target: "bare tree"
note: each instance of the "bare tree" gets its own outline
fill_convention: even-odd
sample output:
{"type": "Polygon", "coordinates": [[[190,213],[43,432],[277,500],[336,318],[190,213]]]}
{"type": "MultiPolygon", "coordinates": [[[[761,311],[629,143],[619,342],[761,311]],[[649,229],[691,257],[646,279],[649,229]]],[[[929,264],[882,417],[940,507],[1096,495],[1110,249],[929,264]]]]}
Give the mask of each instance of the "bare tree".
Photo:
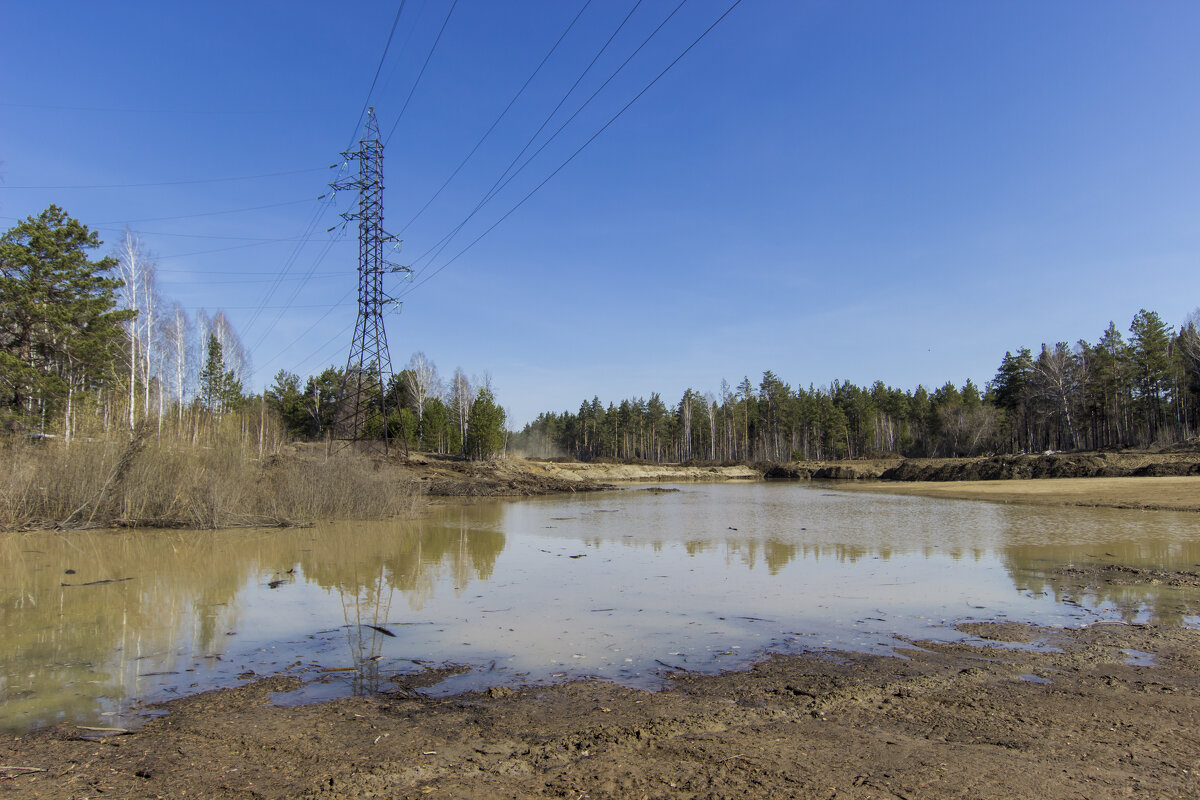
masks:
{"type": "Polygon", "coordinates": [[[706,392],[703,396],[706,414],[709,422],[710,454],[710,460],[716,461],[716,434],[717,428],[716,424],[717,404],[716,400],[711,392],[706,392]]]}
{"type": "Polygon", "coordinates": [[[150,367],[149,349],[153,331],[153,316],[155,292],[155,265],[152,257],[146,253],[140,237],[126,226],[121,242],[117,245],[118,273],[123,282],[121,293],[122,306],[135,312],[126,324],[129,337],[129,398],[128,423],[131,430],[136,426],[137,386],[140,372],[145,388],[144,407],[148,406],[150,367]]]}
{"type": "Polygon", "coordinates": [[[471,407],[474,401],[476,389],[460,367],[455,370],[450,389],[450,404],[455,413],[460,435],[460,443],[465,443],[466,439],[471,407]]]}
{"type": "Polygon", "coordinates": [[[425,404],[429,399],[439,396],[442,392],[441,380],[435,364],[425,356],[424,352],[418,351],[412,355],[408,366],[404,374],[407,387],[415,402],[418,419],[418,427],[422,424],[425,404]]]}
{"type": "Polygon", "coordinates": [[[1079,360],[1065,342],[1059,342],[1052,351],[1044,343],[1041,353],[1034,366],[1035,377],[1034,387],[1045,404],[1054,409],[1055,414],[1060,414],[1067,434],[1066,447],[1075,448],[1077,440],[1071,405],[1078,394],[1082,382],[1079,360]]]}
{"type": "Polygon", "coordinates": [[[192,324],[185,311],[176,301],[161,321],[163,362],[162,381],[169,374],[169,385],[177,404],[178,421],[182,422],[190,373],[191,355],[194,351],[190,344],[189,334],[192,324]]]}
{"type": "Polygon", "coordinates": [[[221,345],[226,367],[233,372],[234,377],[244,386],[250,374],[250,362],[249,355],[242,341],[224,311],[219,310],[212,316],[210,333],[215,336],[221,345]]]}
{"type": "Polygon", "coordinates": [[[1200,376],[1200,308],[1197,308],[1187,316],[1180,328],[1178,336],[1178,343],[1188,369],[1194,375],[1200,376]]]}

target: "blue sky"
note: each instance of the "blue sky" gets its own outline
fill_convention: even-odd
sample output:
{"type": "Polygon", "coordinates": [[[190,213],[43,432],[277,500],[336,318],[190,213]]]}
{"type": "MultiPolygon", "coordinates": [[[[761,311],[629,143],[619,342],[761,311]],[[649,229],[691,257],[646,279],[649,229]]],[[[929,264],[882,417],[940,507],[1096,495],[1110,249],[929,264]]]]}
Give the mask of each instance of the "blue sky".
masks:
{"type": "MultiPolygon", "coordinates": [[[[659,391],[671,403],[689,386],[705,392],[771,370],[793,385],[883,381],[902,388],[990,380],[1005,350],[1060,340],[1097,339],[1111,318],[1122,331],[1142,306],[1175,325],[1200,304],[1200,5],[1189,2],[894,2],[745,0],[585,149],[473,247],[456,256],[571,156],[726,10],[732,0],[688,0],[598,96],[433,258],[426,255],[469,214],[633,7],[636,0],[457,1],[426,0],[407,0],[371,98],[386,139],[385,227],[405,240],[396,260],[417,265],[416,281],[391,284],[404,309],[386,321],[394,368],[420,349],[447,375],[489,373],[516,426],[546,410],[572,409],[594,394],[607,401],[659,391]],[[573,29],[457,176],[416,216],[493,123],[582,7],[573,29]]],[[[12,3],[6,4],[0,54],[0,228],[57,203],[113,243],[127,223],[159,258],[161,292],[189,309],[226,310],[253,355],[252,389],[260,391],[280,368],[306,375],[345,362],[355,314],[355,230],[327,232],[353,198],[340,192],[333,206],[318,201],[356,127],[399,4],[366,2],[341,10],[324,3],[12,3]]],[[[644,0],[534,144],[535,150],[679,4],[644,0]]]]}

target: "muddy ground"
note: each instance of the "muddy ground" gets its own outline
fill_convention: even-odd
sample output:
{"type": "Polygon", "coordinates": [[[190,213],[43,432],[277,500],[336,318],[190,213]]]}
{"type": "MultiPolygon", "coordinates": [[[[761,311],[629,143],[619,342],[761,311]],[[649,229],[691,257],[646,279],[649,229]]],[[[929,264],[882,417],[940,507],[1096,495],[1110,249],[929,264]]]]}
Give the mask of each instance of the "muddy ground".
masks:
{"type": "MultiPolygon", "coordinates": [[[[271,693],[296,688],[298,680],[281,676],[163,704],[166,713],[130,734],[61,725],[0,741],[0,796],[18,798],[372,798],[688,798],[1197,797],[1200,788],[1200,630],[1107,622],[1068,630],[999,622],[970,622],[958,628],[973,638],[963,643],[912,642],[893,657],[840,652],[768,657],[750,670],[712,676],[665,668],[668,688],[652,693],[595,681],[491,690],[445,698],[421,696],[422,676],[399,678],[390,693],[298,707],[272,706],[271,693]]],[[[1200,574],[1166,573],[1106,566],[1065,568],[1064,578],[1083,591],[1148,580],[1200,589],[1200,574]]]]}
{"type": "MultiPolygon", "coordinates": [[[[995,622],[970,622],[959,627],[973,638],[962,644],[915,642],[892,657],[839,652],[767,657],[752,669],[712,676],[667,668],[667,689],[651,693],[597,681],[493,690],[444,698],[424,697],[419,689],[440,675],[398,677],[389,693],[297,707],[272,706],[271,693],[297,688],[297,678],[278,676],[161,705],[166,714],[129,733],[62,725],[0,740],[0,798],[369,798],[683,798],[1200,797],[1200,631],[1165,625],[1097,624],[1074,631],[995,622]]],[[[577,489],[601,484],[583,473],[566,479],[548,467],[473,474],[465,467],[436,465],[422,470],[429,481],[492,486],[478,493],[535,492],[561,479],[577,489]]],[[[1078,593],[1153,582],[1200,591],[1200,573],[1142,570],[1109,564],[1063,566],[1062,581],[1078,593]]],[[[1158,481],[1190,481],[1184,492],[1198,488],[1194,478],[1124,478],[1117,481],[1136,493],[1158,481]]],[[[1044,487],[1048,497],[1064,482],[1052,481],[991,481],[991,486],[1044,487]]]]}

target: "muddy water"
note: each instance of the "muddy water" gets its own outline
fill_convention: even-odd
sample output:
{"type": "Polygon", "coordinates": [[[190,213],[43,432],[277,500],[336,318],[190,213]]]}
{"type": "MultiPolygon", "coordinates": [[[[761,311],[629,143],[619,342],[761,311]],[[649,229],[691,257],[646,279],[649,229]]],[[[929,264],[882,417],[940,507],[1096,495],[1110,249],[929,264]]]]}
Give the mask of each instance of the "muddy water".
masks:
{"type": "Polygon", "coordinates": [[[440,692],[592,674],[635,685],[653,685],[672,669],[713,670],[741,665],[768,646],[782,650],[836,648],[890,651],[911,638],[960,639],[952,625],[968,619],[1005,619],[1074,626],[1108,618],[1188,625],[1198,622],[1200,599],[1194,591],[1162,584],[1092,589],[1062,576],[1065,567],[1109,564],[1194,571],[1200,563],[1195,514],[1032,507],[849,493],[814,485],[689,485],[669,494],[637,491],[436,509],[417,521],[327,524],[308,529],[217,532],[106,532],[6,535],[0,538],[0,729],[19,730],[63,720],[93,726],[136,725],[145,703],[285,671],[307,679],[306,688],[277,702],[301,702],[358,691],[387,690],[389,677],[451,662],[470,669],[427,690],[440,692]]]}

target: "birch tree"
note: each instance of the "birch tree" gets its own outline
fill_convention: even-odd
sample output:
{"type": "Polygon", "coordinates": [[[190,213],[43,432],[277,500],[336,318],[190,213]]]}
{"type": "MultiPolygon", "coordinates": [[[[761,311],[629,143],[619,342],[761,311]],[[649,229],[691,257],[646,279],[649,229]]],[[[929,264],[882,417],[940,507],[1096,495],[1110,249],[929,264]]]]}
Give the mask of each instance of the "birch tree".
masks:
{"type": "Polygon", "coordinates": [[[474,401],[475,389],[461,368],[455,370],[450,390],[450,405],[454,414],[459,433],[459,441],[465,446],[467,439],[467,431],[472,405],[474,401]]]}
{"type": "Polygon", "coordinates": [[[145,386],[144,412],[148,402],[150,361],[148,351],[152,332],[155,267],[153,260],[145,251],[141,238],[127,226],[116,249],[118,275],[123,283],[120,291],[121,305],[128,311],[132,312],[126,324],[129,343],[128,425],[131,431],[137,424],[137,386],[140,376],[145,386]]]}
{"type": "Polygon", "coordinates": [[[191,344],[190,339],[191,321],[183,308],[178,302],[173,302],[167,314],[161,320],[162,361],[164,366],[160,381],[169,378],[169,384],[176,406],[177,419],[181,424],[187,393],[187,387],[191,373],[190,364],[191,344]]]}
{"type": "Polygon", "coordinates": [[[404,374],[406,385],[415,405],[418,419],[418,431],[423,426],[425,405],[428,400],[441,394],[441,381],[435,364],[419,351],[414,353],[404,374]]]}

